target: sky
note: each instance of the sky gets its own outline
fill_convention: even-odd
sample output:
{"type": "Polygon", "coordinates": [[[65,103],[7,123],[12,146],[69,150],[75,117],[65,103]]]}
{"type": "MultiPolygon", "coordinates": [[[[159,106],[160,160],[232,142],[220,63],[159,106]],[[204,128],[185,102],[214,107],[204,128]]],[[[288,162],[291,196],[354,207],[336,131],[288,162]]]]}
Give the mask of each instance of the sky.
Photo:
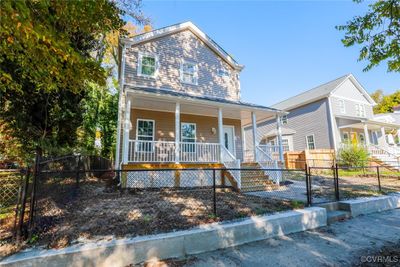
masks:
{"type": "Polygon", "coordinates": [[[386,63],[381,65],[367,72],[363,72],[366,62],[357,61],[360,47],[345,48],[340,41],[344,33],[335,29],[335,25],[342,25],[356,15],[364,14],[367,10],[367,4],[357,4],[351,1],[214,1],[165,1],[143,0],[143,12],[150,17],[153,28],[158,28],[185,21],[191,21],[214,40],[245,67],[241,74],[241,92],[243,101],[264,105],[271,105],[290,97],[351,72],[369,93],[379,89],[388,94],[400,89],[400,73],[388,73],[386,63]]]}

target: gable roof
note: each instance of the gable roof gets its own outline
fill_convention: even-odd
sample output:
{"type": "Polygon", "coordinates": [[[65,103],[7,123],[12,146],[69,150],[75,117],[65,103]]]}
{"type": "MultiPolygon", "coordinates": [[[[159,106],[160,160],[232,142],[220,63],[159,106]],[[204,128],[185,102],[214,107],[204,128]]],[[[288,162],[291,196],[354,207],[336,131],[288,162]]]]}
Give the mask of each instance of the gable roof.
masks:
{"type": "Polygon", "coordinates": [[[316,101],[327,97],[334,93],[337,89],[342,84],[347,80],[350,79],[357,88],[373,106],[376,104],[375,102],[361,85],[355,78],[352,74],[348,74],[318,86],[309,90],[287,99],[271,106],[274,108],[284,110],[288,110],[311,103],[316,101]]]}
{"type": "Polygon", "coordinates": [[[133,45],[149,41],[158,38],[176,33],[185,30],[189,30],[209,47],[218,55],[223,59],[236,70],[241,70],[245,67],[240,64],[212,39],[202,31],[195,25],[191,21],[176,24],[158,29],[145,33],[137,35],[131,38],[120,38],[121,43],[126,44],[133,45]]]}

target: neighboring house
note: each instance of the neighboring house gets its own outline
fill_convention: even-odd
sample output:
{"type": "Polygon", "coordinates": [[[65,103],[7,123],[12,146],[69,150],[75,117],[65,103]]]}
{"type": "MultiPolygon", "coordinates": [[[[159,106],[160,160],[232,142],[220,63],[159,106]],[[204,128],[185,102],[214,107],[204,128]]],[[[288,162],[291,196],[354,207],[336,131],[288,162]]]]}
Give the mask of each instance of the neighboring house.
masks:
{"type": "MultiPolygon", "coordinates": [[[[373,114],[373,108],[376,104],[363,87],[351,73],[287,99],[272,106],[274,108],[288,111],[289,115],[281,117],[282,131],[282,142],[285,150],[298,151],[316,149],[333,149],[337,151],[344,144],[359,144],[367,146],[373,155],[385,154],[385,160],[395,160],[390,153],[392,148],[388,142],[388,133],[395,131],[400,127],[399,121],[394,120],[384,121],[373,114]]],[[[277,139],[277,133],[274,120],[266,120],[258,124],[258,134],[256,144],[267,147],[268,151],[276,151],[277,139]]],[[[247,131],[251,130],[246,127],[246,147],[251,148],[253,142],[252,135],[247,131]]]]}
{"type": "MultiPolygon", "coordinates": [[[[238,168],[242,162],[246,161],[255,163],[263,161],[269,164],[277,164],[255,145],[251,151],[246,153],[243,148],[243,125],[253,124],[253,134],[256,135],[256,122],[270,119],[286,113],[276,109],[241,101],[240,74],[243,67],[214,41],[190,22],[185,22],[138,35],[132,38],[120,40],[120,83],[122,90],[119,101],[118,138],[115,168],[150,168],[217,167],[238,168]],[[259,154],[256,160],[255,154],[259,154]]],[[[236,172],[230,172],[232,182],[241,187],[241,176],[236,172]]]]}

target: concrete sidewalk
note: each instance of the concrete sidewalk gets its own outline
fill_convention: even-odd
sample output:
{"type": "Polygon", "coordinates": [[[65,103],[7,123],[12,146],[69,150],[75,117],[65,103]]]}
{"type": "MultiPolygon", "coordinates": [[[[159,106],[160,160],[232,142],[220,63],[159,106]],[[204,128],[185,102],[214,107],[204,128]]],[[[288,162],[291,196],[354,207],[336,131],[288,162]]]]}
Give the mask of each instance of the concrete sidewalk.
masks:
{"type": "Polygon", "coordinates": [[[379,249],[385,245],[391,245],[400,244],[400,209],[362,216],[347,221],[335,223],[327,227],[320,228],[316,230],[298,233],[278,238],[274,238],[227,249],[220,250],[213,252],[197,255],[195,260],[185,266],[305,266],[348,266],[355,262],[359,262],[360,256],[367,256],[366,250],[374,251],[379,249]]]}

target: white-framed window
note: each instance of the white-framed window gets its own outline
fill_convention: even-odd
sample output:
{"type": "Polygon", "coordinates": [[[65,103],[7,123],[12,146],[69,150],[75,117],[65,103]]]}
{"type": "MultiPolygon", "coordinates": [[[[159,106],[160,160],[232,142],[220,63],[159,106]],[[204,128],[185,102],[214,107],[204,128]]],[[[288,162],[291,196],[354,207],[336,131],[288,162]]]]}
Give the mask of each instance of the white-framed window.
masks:
{"type": "Polygon", "coordinates": [[[364,133],[359,133],[359,140],[361,144],[365,144],[366,142],[365,141],[365,137],[364,133]]]}
{"type": "Polygon", "coordinates": [[[219,77],[227,78],[231,75],[230,74],[229,70],[228,70],[224,68],[220,68],[222,69],[218,69],[217,73],[219,77]]]}
{"type": "Polygon", "coordinates": [[[195,152],[196,132],[196,124],[194,123],[190,123],[182,122],[181,125],[181,142],[183,143],[181,149],[184,152],[195,152]]]}
{"type": "Polygon", "coordinates": [[[282,143],[283,151],[287,151],[291,150],[289,148],[289,140],[286,138],[282,138],[282,143]]]}
{"type": "Polygon", "coordinates": [[[149,152],[153,151],[153,143],[150,141],[154,141],[154,134],[155,122],[154,120],[142,119],[137,119],[136,135],[136,139],[140,142],[137,142],[136,151],[145,152],[149,152]]]}
{"type": "Polygon", "coordinates": [[[148,77],[152,77],[152,78],[156,77],[158,70],[158,59],[157,55],[149,53],[144,53],[140,52],[139,54],[138,63],[138,76],[148,77]]]}
{"type": "Polygon", "coordinates": [[[181,66],[181,81],[184,83],[196,85],[198,84],[198,68],[196,63],[187,61],[182,61],[181,66]]]}
{"type": "Polygon", "coordinates": [[[343,132],[342,135],[342,142],[345,143],[349,143],[349,133],[347,132],[343,132]]]}
{"type": "Polygon", "coordinates": [[[280,117],[281,124],[287,124],[288,122],[288,120],[287,115],[284,115],[280,117]]]}
{"type": "Polygon", "coordinates": [[[365,108],[363,104],[355,104],[356,114],[356,116],[360,117],[364,117],[366,116],[365,113],[365,108]]]}
{"type": "Polygon", "coordinates": [[[339,99],[338,102],[339,110],[341,114],[345,114],[346,113],[345,102],[343,99],[339,99]]]}
{"type": "Polygon", "coordinates": [[[307,135],[306,138],[307,149],[312,150],[316,149],[315,143],[315,139],[314,135],[307,135]]]}

